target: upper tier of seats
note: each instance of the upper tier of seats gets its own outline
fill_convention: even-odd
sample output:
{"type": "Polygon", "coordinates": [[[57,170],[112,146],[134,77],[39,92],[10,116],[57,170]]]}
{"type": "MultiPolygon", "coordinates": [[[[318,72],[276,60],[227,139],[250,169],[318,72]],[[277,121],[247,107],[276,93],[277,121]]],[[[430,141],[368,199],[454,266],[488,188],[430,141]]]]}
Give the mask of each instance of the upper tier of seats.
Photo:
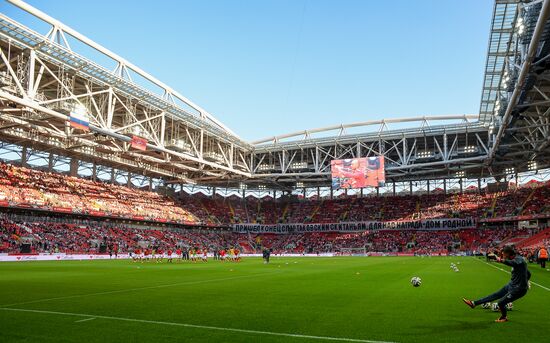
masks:
{"type": "Polygon", "coordinates": [[[533,183],[528,186],[497,193],[471,192],[460,194],[449,194],[435,193],[431,194],[369,197],[354,197],[319,200],[282,200],[248,198],[242,199],[234,197],[224,198],[220,196],[210,197],[202,195],[181,195],[175,199],[150,191],[51,173],[0,163],[0,202],[12,206],[29,206],[46,209],[62,209],[78,213],[99,214],[195,224],[202,223],[214,225],[240,223],[260,223],[265,224],[288,223],[328,223],[373,220],[401,220],[458,217],[490,218],[497,217],[550,213],[550,183],[533,183]]]}
{"type": "Polygon", "coordinates": [[[109,215],[142,217],[148,219],[160,219],[193,223],[200,222],[196,216],[178,204],[172,199],[157,193],[123,186],[93,181],[55,173],[51,173],[5,164],[0,164],[0,201],[7,201],[11,204],[24,204],[44,208],[67,208],[79,213],[101,212],[109,215]]]}

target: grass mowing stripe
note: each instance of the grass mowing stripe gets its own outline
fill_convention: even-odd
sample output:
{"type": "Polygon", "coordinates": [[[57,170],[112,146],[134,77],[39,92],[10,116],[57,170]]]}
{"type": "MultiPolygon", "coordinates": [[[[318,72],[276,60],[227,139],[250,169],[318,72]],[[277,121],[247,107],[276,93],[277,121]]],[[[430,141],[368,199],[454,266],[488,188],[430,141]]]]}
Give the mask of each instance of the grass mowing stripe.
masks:
{"type": "Polygon", "coordinates": [[[14,303],[5,305],[1,305],[0,308],[4,308],[13,306],[31,304],[59,300],[78,298],[100,295],[107,295],[121,293],[144,290],[163,288],[187,285],[191,285],[208,283],[213,282],[226,281],[249,278],[267,275],[272,275],[282,273],[278,271],[277,272],[263,273],[241,276],[203,280],[183,282],[178,283],[143,287],[108,291],[84,294],[60,297],[48,298],[24,302],[14,303]]]}
{"type": "MultiPolygon", "coordinates": [[[[473,258],[476,260],[492,267],[508,274],[510,274],[510,272],[505,270],[502,268],[496,266],[484,261],[480,260],[476,258],[473,258]]],[[[547,291],[550,291],[550,288],[548,288],[542,285],[532,281],[530,281],[531,283],[547,291]]]]}
{"type": "Polygon", "coordinates": [[[370,343],[397,343],[395,342],[370,340],[349,338],[339,337],[319,336],[299,334],[275,332],[253,330],[232,328],[209,326],[192,324],[157,321],[130,318],[96,315],[52,311],[27,309],[7,308],[0,308],[0,310],[8,311],[21,312],[66,316],[85,317],[83,318],[97,319],[95,318],[110,320],[132,322],[161,325],[185,327],[190,328],[210,330],[225,331],[250,334],[276,336],[312,339],[316,340],[337,341],[351,342],[370,343]]]}

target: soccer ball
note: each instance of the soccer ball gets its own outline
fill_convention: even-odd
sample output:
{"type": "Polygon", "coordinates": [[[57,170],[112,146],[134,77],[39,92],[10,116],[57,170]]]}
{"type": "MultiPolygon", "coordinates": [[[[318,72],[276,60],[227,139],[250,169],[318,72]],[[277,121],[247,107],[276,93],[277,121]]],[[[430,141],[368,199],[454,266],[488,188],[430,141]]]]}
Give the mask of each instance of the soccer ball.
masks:
{"type": "Polygon", "coordinates": [[[514,307],[512,302],[506,304],[506,309],[509,311],[513,310],[513,306],[514,307]]]}
{"type": "Polygon", "coordinates": [[[498,303],[492,303],[491,307],[492,311],[496,312],[500,311],[500,309],[498,303]]]}
{"type": "Polygon", "coordinates": [[[491,307],[491,303],[484,303],[480,306],[484,309],[490,309],[491,307]]]}
{"type": "Polygon", "coordinates": [[[411,284],[415,287],[419,287],[421,284],[421,279],[418,277],[413,277],[411,280],[411,284]]]}

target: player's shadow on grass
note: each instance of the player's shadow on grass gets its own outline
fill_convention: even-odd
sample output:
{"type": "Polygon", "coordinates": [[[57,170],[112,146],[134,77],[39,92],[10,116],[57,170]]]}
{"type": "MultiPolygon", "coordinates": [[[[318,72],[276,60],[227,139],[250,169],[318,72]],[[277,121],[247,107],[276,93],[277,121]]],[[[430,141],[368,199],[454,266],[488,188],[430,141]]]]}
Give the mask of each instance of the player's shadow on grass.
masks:
{"type": "Polygon", "coordinates": [[[423,325],[413,326],[416,328],[429,331],[430,333],[453,332],[459,332],[477,330],[484,330],[488,328],[492,325],[494,325],[494,323],[488,321],[486,322],[482,321],[478,322],[464,321],[444,321],[442,322],[436,322],[430,325],[423,325]]]}

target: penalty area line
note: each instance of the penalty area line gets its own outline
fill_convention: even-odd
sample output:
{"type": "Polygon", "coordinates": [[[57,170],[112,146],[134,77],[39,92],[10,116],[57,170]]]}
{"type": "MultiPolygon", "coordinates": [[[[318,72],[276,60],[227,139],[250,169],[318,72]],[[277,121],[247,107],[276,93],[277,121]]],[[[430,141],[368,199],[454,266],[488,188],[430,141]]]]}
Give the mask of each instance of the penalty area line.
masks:
{"type": "Polygon", "coordinates": [[[90,317],[92,318],[87,318],[75,321],[75,323],[80,323],[93,320],[97,318],[95,317],[90,317]]]}
{"type": "Polygon", "coordinates": [[[167,322],[130,318],[98,315],[63,312],[27,309],[9,308],[0,308],[1,311],[21,312],[41,314],[65,316],[82,317],[86,319],[76,322],[82,322],[86,320],[99,319],[149,324],[163,325],[168,326],[191,328],[215,331],[220,331],[259,335],[286,337],[312,339],[317,340],[350,342],[369,343],[395,343],[397,342],[382,341],[350,338],[340,337],[320,336],[300,334],[275,332],[233,328],[211,326],[172,322],[167,322]]]}
{"type": "MultiPolygon", "coordinates": [[[[473,258],[475,259],[498,270],[499,270],[508,274],[510,274],[510,272],[504,269],[489,263],[478,259],[477,258],[473,258]]],[[[550,291],[550,288],[544,286],[540,284],[533,281],[530,281],[530,283],[539,287],[547,291],[550,291]]]]}

